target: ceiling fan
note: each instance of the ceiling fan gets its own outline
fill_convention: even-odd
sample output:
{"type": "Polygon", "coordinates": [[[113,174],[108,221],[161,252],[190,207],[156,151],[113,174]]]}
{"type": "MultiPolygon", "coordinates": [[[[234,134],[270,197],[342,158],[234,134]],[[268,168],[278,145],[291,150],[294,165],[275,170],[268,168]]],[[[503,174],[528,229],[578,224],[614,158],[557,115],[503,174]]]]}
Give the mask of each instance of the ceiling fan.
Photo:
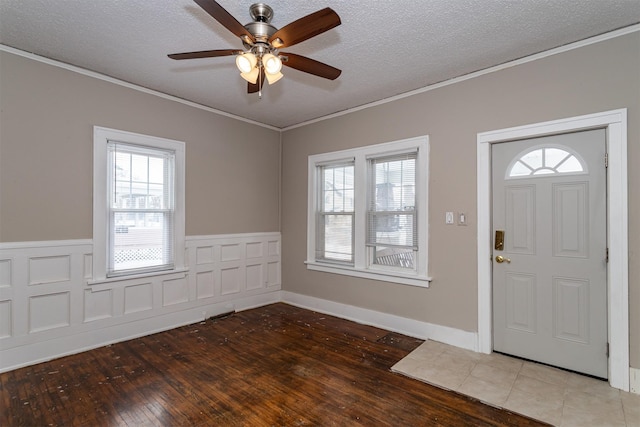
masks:
{"type": "Polygon", "coordinates": [[[275,83],[283,76],[281,69],[283,65],[327,79],[334,80],[341,74],[341,70],[310,58],[291,53],[280,52],[279,49],[289,47],[321,34],[341,24],[340,18],[335,11],[328,7],[301,18],[279,29],[270,24],[273,14],[272,8],[263,3],[257,3],[250,6],[250,15],[253,21],[243,26],[219,4],[213,0],[193,0],[204,10],[226,28],[241,39],[245,50],[233,49],[222,49],[169,54],[169,58],[178,60],[235,55],[237,66],[243,78],[248,81],[248,93],[261,93],[265,77],[269,84],[275,83]]]}

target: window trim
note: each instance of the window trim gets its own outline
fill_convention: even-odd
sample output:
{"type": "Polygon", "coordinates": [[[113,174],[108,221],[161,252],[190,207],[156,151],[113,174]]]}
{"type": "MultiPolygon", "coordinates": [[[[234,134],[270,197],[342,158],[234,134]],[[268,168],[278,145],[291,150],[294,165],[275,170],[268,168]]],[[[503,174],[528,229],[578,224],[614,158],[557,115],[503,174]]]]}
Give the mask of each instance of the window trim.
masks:
{"type": "Polygon", "coordinates": [[[307,257],[305,263],[308,270],[319,271],[428,288],[431,278],[428,274],[428,225],[429,137],[425,135],[417,137],[357,148],[312,155],[308,156],[308,198],[307,221],[307,257]],[[368,162],[370,158],[405,153],[413,150],[418,150],[416,162],[416,203],[418,234],[418,252],[416,258],[416,271],[400,271],[369,263],[366,242],[367,188],[368,162]],[[321,262],[316,260],[315,254],[316,242],[316,214],[318,206],[318,178],[317,167],[332,163],[337,163],[346,159],[355,159],[355,199],[354,266],[321,262]]]}
{"type": "Polygon", "coordinates": [[[184,255],[185,239],[185,142],[101,127],[94,126],[93,133],[93,240],[92,279],[89,283],[94,284],[117,280],[121,280],[165,274],[173,274],[185,270],[185,259],[184,255]],[[109,230],[109,214],[107,188],[108,175],[107,166],[109,141],[115,141],[155,149],[171,150],[175,152],[174,164],[175,168],[174,185],[175,208],[174,219],[174,268],[161,271],[137,272],[107,277],[109,230]]]}

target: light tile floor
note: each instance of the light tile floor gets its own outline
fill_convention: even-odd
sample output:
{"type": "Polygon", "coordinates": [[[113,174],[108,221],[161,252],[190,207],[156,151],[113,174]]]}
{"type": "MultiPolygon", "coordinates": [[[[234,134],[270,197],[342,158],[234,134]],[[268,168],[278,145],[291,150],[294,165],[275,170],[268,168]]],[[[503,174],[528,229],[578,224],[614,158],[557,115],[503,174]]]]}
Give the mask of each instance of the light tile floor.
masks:
{"type": "Polygon", "coordinates": [[[437,386],[471,396],[489,404],[506,409],[558,426],[640,426],[640,395],[624,392],[609,386],[607,382],[539,364],[495,353],[488,355],[470,351],[428,340],[394,366],[392,370],[437,386]]]}

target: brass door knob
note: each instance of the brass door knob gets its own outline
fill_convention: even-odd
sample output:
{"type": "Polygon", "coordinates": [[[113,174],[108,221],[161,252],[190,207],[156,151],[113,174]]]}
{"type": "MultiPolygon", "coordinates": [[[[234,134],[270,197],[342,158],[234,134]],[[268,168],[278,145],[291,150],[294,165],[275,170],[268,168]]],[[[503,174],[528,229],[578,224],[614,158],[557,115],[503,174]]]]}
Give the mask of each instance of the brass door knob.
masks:
{"type": "Polygon", "coordinates": [[[501,263],[505,262],[510,263],[511,261],[510,259],[505,257],[501,255],[497,255],[495,259],[497,263],[501,263]]]}

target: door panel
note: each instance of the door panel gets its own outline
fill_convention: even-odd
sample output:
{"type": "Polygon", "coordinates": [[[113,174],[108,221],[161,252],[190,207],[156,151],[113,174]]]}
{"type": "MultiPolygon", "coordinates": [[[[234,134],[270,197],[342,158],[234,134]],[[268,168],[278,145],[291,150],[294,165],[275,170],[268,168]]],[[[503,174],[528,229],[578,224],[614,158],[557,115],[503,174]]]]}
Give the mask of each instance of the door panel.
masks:
{"type": "Polygon", "coordinates": [[[607,337],[606,230],[606,173],[604,158],[606,145],[604,129],[587,131],[497,144],[492,145],[493,212],[493,230],[504,230],[504,250],[493,250],[493,302],[494,350],[604,378],[608,376],[606,350],[607,337]]]}
{"type": "Polygon", "coordinates": [[[553,192],[553,237],[554,241],[553,250],[553,256],[558,257],[562,256],[571,257],[588,258],[588,237],[587,220],[588,207],[586,203],[588,191],[588,182],[583,183],[563,184],[555,184],[552,186],[553,192]]]}
{"type": "Polygon", "coordinates": [[[522,254],[535,254],[535,231],[536,203],[535,186],[510,186],[505,189],[506,197],[506,227],[510,232],[511,238],[506,239],[507,244],[506,250],[510,252],[522,254]]]}
{"type": "Polygon", "coordinates": [[[589,317],[589,281],[564,278],[556,278],[554,281],[554,290],[555,294],[554,299],[554,337],[560,339],[577,342],[589,345],[588,323],[589,317]]]}
{"type": "Polygon", "coordinates": [[[506,294],[505,307],[507,311],[506,325],[509,329],[522,331],[532,333],[536,333],[536,327],[537,323],[536,318],[536,279],[534,275],[507,273],[505,276],[506,280],[505,287],[506,294]]]}

